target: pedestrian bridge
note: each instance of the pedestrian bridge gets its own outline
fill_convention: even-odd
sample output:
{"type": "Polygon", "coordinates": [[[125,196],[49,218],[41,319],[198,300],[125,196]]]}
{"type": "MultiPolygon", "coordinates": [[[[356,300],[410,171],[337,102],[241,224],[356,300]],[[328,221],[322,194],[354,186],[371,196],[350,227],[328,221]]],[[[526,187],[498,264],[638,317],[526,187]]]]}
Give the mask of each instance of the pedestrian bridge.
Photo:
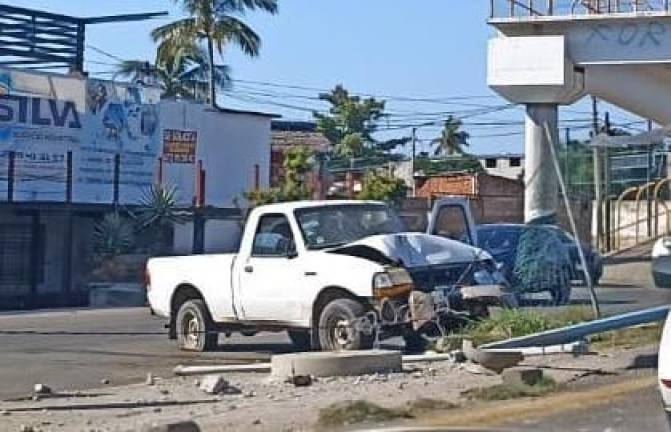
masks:
{"type": "Polygon", "coordinates": [[[557,105],[570,105],[586,95],[591,95],[645,118],[651,119],[662,125],[671,125],[671,0],[491,0],[491,13],[489,24],[496,29],[496,35],[489,42],[488,85],[509,101],[527,105],[526,149],[527,197],[527,220],[553,213],[557,204],[555,196],[556,180],[548,161],[550,157],[543,127],[548,124],[558,142],[557,123],[557,105]]]}

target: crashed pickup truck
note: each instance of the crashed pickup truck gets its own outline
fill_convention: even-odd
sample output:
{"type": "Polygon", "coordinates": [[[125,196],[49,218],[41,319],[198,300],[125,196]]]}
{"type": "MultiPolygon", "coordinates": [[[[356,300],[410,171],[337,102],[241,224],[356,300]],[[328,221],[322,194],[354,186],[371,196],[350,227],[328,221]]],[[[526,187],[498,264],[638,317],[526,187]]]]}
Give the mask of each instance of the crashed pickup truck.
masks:
{"type": "Polygon", "coordinates": [[[438,235],[405,232],[401,221],[393,209],[382,203],[355,201],[295,202],[257,207],[249,214],[238,254],[218,254],[150,259],[147,265],[147,293],[152,312],[169,320],[170,335],[183,350],[204,351],[215,348],[220,332],[229,335],[235,331],[250,336],[261,331],[287,331],[293,343],[300,349],[351,350],[370,348],[378,340],[393,336],[402,336],[411,344],[435,326],[445,325],[457,315],[485,314],[489,305],[511,305],[515,296],[507,292],[505,281],[488,253],[454,239],[475,235],[467,202],[445,200],[437,203],[430,218],[429,231],[438,235]]]}

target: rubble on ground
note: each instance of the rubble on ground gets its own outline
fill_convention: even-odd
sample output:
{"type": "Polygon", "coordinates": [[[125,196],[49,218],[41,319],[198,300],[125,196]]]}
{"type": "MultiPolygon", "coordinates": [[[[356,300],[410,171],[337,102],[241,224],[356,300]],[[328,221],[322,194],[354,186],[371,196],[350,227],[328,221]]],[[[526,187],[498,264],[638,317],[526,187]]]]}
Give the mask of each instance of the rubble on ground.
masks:
{"type": "Polygon", "coordinates": [[[656,352],[654,347],[618,351],[617,355],[594,355],[579,357],[560,355],[527,358],[520,365],[501,376],[470,362],[439,361],[404,365],[403,372],[385,373],[347,377],[295,377],[291,380],[271,379],[270,374],[239,372],[199,376],[195,386],[194,377],[155,379],[152,386],[143,381],[137,384],[117,387],[105,387],[104,391],[73,391],[61,397],[35,400],[25,399],[0,403],[1,424],[8,430],[19,430],[22,424],[27,430],[69,432],[94,431],[164,431],[167,424],[193,419],[203,431],[215,430],[294,431],[312,429],[318,420],[319,411],[336,403],[346,401],[369,401],[388,409],[401,409],[428,398],[442,401],[444,405],[469,403],[462,394],[471,389],[500,385],[518,379],[523,382],[535,379],[537,372],[528,372],[541,367],[545,375],[559,383],[573,382],[591,374],[622,373],[640,356],[656,352]],[[51,422],[49,427],[41,426],[44,421],[51,422]],[[147,425],[164,429],[149,429],[147,425]]]}

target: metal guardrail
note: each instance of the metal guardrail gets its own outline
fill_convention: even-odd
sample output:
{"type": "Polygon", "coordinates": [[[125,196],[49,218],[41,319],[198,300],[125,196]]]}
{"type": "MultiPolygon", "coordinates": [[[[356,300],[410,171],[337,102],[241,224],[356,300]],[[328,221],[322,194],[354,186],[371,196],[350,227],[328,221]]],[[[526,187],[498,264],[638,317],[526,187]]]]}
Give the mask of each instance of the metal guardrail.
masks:
{"type": "Polygon", "coordinates": [[[562,16],[608,14],[624,14],[654,12],[667,13],[671,12],[671,0],[490,0],[490,18],[515,18],[553,16],[562,16]]]}

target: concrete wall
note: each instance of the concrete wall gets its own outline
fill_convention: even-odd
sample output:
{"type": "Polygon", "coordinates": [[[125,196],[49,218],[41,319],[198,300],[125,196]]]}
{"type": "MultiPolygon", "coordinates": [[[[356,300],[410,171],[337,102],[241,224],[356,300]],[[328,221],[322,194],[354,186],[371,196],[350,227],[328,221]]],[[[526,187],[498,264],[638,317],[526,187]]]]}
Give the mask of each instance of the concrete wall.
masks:
{"type": "MultiPolygon", "coordinates": [[[[163,101],[161,105],[161,123],[163,129],[180,129],[199,132],[195,160],[202,160],[206,175],[206,204],[218,207],[233,207],[233,198],[240,198],[242,193],[251,190],[254,186],[255,164],[260,168],[260,187],[268,187],[270,178],[271,132],[271,117],[258,115],[215,111],[206,106],[183,102],[163,101]]],[[[164,164],[164,183],[177,186],[179,194],[180,202],[186,205],[191,205],[195,192],[196,165],[192,164],[164,164]]]]}
{"type": "MultiPolygon", "coordinates": [[[[202,161],[206,174],[205,189],[205,205],[221,208],[234,208],[234,200],[238,200],[240,206],[244,206],[243,193],[252,190],[255,185],[255,168],[258,164],[260,188],[268,188],[270,181],[271,132],[271,117],[262,115],[223,111],[215,111],[206,106],[182,102],[163,101],[161,105],[162,128],[197,131],[198,137],[196,152],[196,161],[202,161]]],[[[208,220],[205,229],[205,252],[210,253],[234,251],[237,246],[240,234],[238,221],[208,220]]],[[[196,164],[164,164],[164,184],[177,186],[180,204],[187,206],[191,205],[195,196],[196,164]]],[[[174,233],[174,254],[188,254],[192,252],[193,240],[193,223],[176,226],[174,233]]]]}

